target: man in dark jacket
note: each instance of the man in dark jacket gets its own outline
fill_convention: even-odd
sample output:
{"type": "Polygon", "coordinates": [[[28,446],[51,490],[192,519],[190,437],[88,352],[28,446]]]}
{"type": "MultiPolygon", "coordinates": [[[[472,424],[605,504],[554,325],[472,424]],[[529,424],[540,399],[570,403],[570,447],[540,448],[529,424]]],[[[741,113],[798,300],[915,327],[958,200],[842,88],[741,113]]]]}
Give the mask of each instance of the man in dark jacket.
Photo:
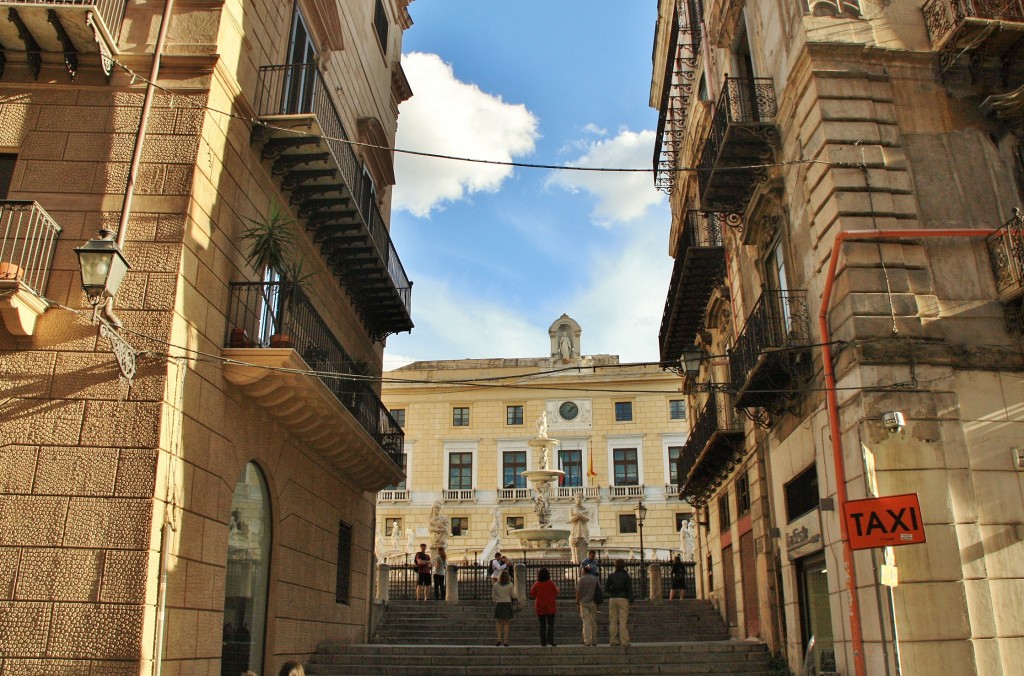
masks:
{"type": "Polygon", "coordinates": [[[625,560],[617,559],[614,565],[614,572],[609,575],[605,585],[605,595],[609,600],[609,625],[610,645],[614,646],[619,645],[628,646],[630,642],[628,626],[629,605],[632,599],[632,588],[631,579],[625,568],[625,560]]]}

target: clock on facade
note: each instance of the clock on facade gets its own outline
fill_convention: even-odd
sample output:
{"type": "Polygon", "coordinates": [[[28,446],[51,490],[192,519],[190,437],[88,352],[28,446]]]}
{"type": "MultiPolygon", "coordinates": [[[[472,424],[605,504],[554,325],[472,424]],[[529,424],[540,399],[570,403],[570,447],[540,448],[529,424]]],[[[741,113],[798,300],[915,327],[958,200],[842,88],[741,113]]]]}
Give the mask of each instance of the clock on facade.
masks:
{"type": "Polygon", "coordinates": [[[559,414],[562,419],[568,421],[574,420],[578,416],[579,412],[578,406],[574,402],[566,401],[559,406],[559,414]]]}

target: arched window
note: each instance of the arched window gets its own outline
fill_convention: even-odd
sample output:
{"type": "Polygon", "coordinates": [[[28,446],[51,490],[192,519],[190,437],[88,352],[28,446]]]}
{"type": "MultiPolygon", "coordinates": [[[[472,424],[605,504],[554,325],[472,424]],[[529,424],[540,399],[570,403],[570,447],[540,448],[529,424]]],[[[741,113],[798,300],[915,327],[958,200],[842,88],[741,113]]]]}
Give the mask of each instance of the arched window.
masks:
{"type": "Polygon", "coordinates": [[[249,670],[262,674],[265,637],[272,528],[270,502],[266,481],[255,463],[248,462],[234,490],[229,519],[227,566],[223,626],[222,663],[221,676],[235,676],[249,670]]]}

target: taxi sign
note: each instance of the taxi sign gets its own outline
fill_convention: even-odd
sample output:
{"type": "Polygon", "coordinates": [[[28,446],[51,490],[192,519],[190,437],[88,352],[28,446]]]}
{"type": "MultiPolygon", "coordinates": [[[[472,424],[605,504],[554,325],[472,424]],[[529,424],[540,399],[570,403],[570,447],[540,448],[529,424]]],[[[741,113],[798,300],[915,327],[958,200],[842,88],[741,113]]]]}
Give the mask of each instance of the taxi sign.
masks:
{"type": "Polygon", "coordinates": [[[922,543],[926,541],[923,519],[917,494],[898,495],[850,501],[846,502],[843,509],[843,516],[847,526],[851,549],[855,550],[922,543]]]}

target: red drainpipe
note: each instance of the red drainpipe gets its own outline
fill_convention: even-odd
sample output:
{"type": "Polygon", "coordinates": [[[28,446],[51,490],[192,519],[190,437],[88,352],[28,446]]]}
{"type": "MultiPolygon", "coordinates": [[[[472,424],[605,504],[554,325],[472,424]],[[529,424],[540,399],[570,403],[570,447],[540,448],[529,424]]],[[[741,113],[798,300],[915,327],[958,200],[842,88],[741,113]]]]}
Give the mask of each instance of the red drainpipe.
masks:
{"type": "Polygon", "coordinates": [[[852,548],[850,548],[848,530],[842,515],[847,496],[843,446],[841,438],[835,376],[832,363],[831,338],[827,316],[841,246],[848,240],[861,240],[954,237],[988,237],[999,230],[957,229],[908,229],[904,230],[871,230],[845,231],[838,233],[834,240],[818,318],[821,337],[821,347],[829,425],[836,476],[836,488],[846,581],[850,602],[851,641],[853,645],[855,676],[866,676],[863,646],[863,637],[852,548]]]}

